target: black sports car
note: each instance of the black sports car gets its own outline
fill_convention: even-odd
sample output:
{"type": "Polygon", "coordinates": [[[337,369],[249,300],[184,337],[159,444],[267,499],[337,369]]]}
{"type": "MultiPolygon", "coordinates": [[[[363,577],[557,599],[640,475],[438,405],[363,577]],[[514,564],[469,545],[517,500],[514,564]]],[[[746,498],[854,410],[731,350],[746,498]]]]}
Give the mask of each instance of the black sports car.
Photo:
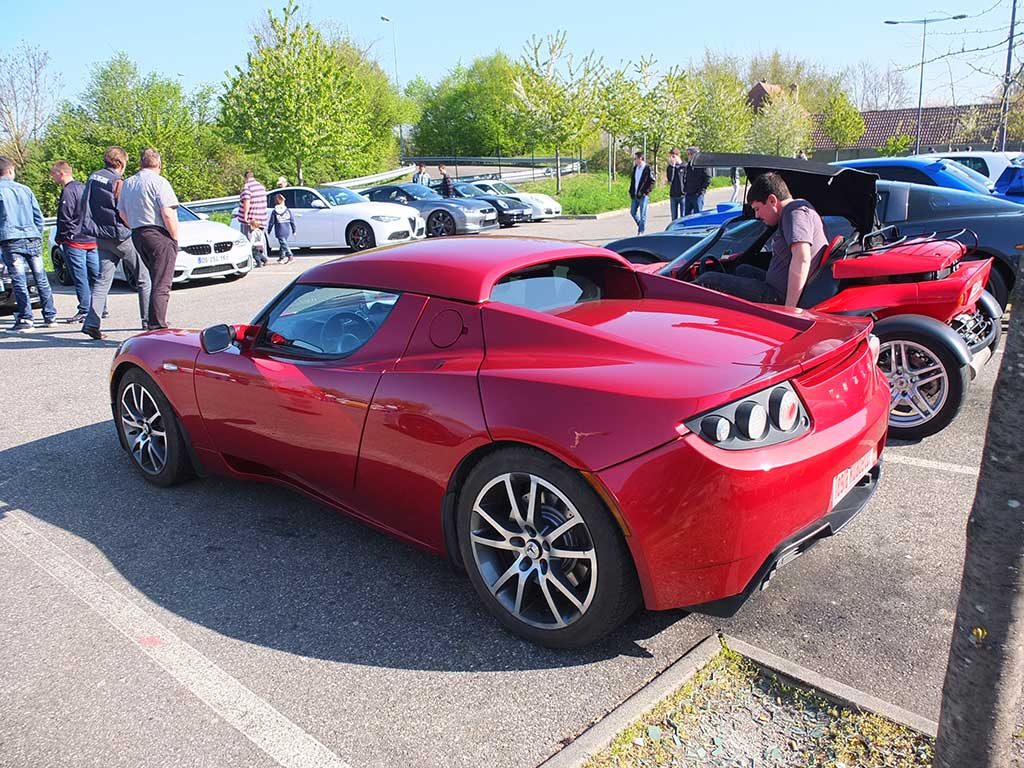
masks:
{"type": "MultiPolygon", "coordinates": [[[[518,223],[531,222],[533,217],[532,209],[529,205],[515,198],[487,193],[468,183],[456,181],[454,185],[454,197],[459,198],[470,198],[489,203],[497,210],[499,225],[503,227],[510,227],[518,223]]],[[[430,184],[435,189],[440,190],[440,181],[430,184]]]]}

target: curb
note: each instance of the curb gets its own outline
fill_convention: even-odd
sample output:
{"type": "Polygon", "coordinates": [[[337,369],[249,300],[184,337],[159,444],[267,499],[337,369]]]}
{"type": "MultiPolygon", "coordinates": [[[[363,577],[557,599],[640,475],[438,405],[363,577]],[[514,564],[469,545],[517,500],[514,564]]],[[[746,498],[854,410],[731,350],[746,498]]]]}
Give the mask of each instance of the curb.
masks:
{"type": "Polygon", "coordinates": [[[811,688],[833,702],[846,707],[875,713],[905,727],[935,739],[938,723],[814,672],[731,636],[715,634],[706,638],[565,746],[539,764],[536,768],[582,768],[588,760],[608,747],[619,733],[641,718],[658,704],[684,685],[701,669],[717,656],[724,644],[730,649],[746,657],[759,666],[789,679],[802,687],[811,688]]]}
{"type": "MultiPolygon", "coordinates": [[[[556,219],[563,220],[600,220],[616,216],[630,213],[630,208],[624,208],[595,214],[561,215],[556,219]]],[[[667,205],[670,201],[666,199],[661,201],[650,203],[648,209],[658,206],[667,205]]]]}

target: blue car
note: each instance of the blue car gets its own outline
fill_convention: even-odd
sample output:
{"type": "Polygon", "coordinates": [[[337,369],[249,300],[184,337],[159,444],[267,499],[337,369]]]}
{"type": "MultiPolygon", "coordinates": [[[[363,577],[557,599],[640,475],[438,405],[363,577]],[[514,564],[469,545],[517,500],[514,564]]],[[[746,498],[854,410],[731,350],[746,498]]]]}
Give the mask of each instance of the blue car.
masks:
{"type": "Polygon", "coordinates": [[[902,181],[970,192],[986,195],[995,194],[1015,202],[1024,202],[1024,198],[993,191],[992,186],[987,178],[959,163],[941,158],[901,157],[890,157],[886,158],[868,158],[836,162],[835,165],[857,169],[877,174],[882,180],[902,181]]]}
{"type": "Polygon", "coordinates": [[[670,232],[683,229],[716,227],[742,214],[742,204],[738,202],[719,203],[714,209],[705,209],[699,212],[683,216],[670,222],[665,231],[670,232]]]}

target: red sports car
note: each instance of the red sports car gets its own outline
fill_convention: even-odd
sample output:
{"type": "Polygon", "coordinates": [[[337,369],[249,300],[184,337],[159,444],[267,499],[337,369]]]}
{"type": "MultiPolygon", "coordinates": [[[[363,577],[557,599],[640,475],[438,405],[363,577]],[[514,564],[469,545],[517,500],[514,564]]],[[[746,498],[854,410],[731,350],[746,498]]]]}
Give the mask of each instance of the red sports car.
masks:
{"type": "Polygon", "coordinates": [[[593,642],[623,622],[642,601],[650,610],[702,605],[706,611],[732,610],[781,565],[847,523],[876,489],[889,407],[889,387],[876,365],[879,348],[870,321],[758,306],[660,276],[641,274],[611,251],[556,241],[505,238],[481,242],[442,240],[390,247],[313,267],[286,288],[249,324],[145,333],[123,343],[113,363],[109,392],[119,440],[147,481],[163,486],[209,472],[287,485],[384,531],[446,557],[464,569],[488,609],[512,632],[547,646],[571,647],[593,642]]]}

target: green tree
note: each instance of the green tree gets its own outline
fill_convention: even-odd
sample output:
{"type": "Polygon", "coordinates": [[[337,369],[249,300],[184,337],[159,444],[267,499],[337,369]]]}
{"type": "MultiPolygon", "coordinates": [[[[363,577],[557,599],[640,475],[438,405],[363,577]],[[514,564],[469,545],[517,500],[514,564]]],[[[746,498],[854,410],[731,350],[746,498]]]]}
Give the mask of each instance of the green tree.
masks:
{"type": "Polygon", "coordinates": [[[807,147],[813,126],[811,117],[798,100],[786,93],[773,97],[753,119],[750,136],[750,147],[753,152],[772,155],[793,157],[801,148],[807,147]]]}
{"type": "Polygon", "coordinates": [[[671,68],[659,77],[655,74],[653,58],[641,59],[637,67],[640,101],[635,120],[636,126],[632,139],[636,145],[646,145],[653,167],[657,167],[660,152],[666,142],[681,142],[690,134],[692,127],[690,108],[695,98],[695,84],[687,73],[678,68],[671,68]]]}
{"type": "Polygon", "coordinates": [[[740,152],[746,147],[751,127],[752,113],[746,98],[747,89],[735,73],[729,60],[721,61],[706,57],[704,65],[689,74],[693,84],[693,93],[689,109],[689,142],[707,151],[724,152],[740,152]]]}
{"type": "Polygon", "coordinates": [[[593,52],[579,60],[566,53],[566,32],[559,32],[544,39],[534,36],[524,47],[515,82],[515,89],[520,110],[535,132],[554,147],[556,160],[556,192],[561,193],[561,150],[580,147],[593,134],[600,119],[597,92],[604,68],[603,63],[593,52]]]}
{"type": "Polygon", "coordinates": [[[883,145],[874,149],[882,156],[897,156],[907,153],[914,144],[914,137],[906,134],[897,134],[899,135],[890,136],[883,145]]]}
{"type": "Polygon", "coordinates": [[[826,103],[821,126],[824,132],[836,145],[836,160],[838,160],[840,149],[850,146],[858,141],[865,132],[865,124],[861,114],[843,91],[836,90],[826,103]]]}
{"type": "Polygon", "coordinates": [[[365,164],[359,154],[378,141],[393,142],[389,129],[387,135],[376,134],[369,108],[358,80],[358,72],[338,49],[329,43],[311,23],[298,21],[296,0],[289,0],[280,17],[269,10],[266,27],[257,32],[244,66],[237,66],[234,74],[230,75],[221,102],[223,123],[243,146],[261,153],[276,166],[294,168],[299,183],[304,183],[306,175],[327,176],[358,169],[365,164]]]}
{"type": "MultiPolygon", "coordinates": [[[[598,112],[598,125],[609,134],[609,151],[615,157],[615,147],[619,140],[633,136],[639,131],[638,118],[643,100],[640,91],[639,83],[623,68],[606,71],[596,89],[595,96],[598,112]]],[[[616,166],[612,163],[612,175],[614,176],[616,166]]]]}
{"type": "Polygon", "coordinates": [[[800,101],[809,112],[816,113],[823,112],[842,79],[842,74],[829,71],[817,63],[794,56],[785,54],[776,49],[767,54],[759,52],[752,55],[748,60],[746,70],[746,81],[748,89],[761,80],[786,87],[793,85],[797,86],[800,101]]]}

